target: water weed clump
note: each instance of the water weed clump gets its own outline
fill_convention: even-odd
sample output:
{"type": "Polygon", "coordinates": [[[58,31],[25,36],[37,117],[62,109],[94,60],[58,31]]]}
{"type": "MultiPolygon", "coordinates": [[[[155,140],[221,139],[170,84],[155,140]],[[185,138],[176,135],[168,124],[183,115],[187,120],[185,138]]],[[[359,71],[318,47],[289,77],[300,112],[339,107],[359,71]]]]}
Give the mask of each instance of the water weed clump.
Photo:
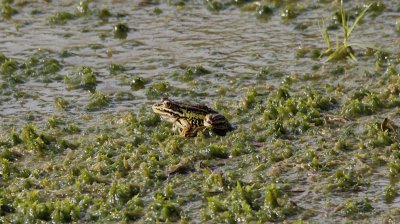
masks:
{"type": "Polygon", "coordinates": [[[202,153],[204,156],[204,157],[208,159],[213,158],[228,158],[229,156],[228,150],[223,146],[214,144],[211,144],[210,146],[204,149],[204,151],[202,151],[202,153]]]}
{"type": "Polygon", "coordinates": [[[56,98],[54,103],[55,107],[57,107],[59,109],[63,110],[67,109],[67,108],[70,104],[67,100],[61,97],[57,97],[59,98],[56,98]]]}
{"type": "Polygon", "coordinates": [[[21,138],[22,142],[26,147],[26,149],[31,150],[39,155],[44,155],[51,152],[58,152],[73,146],[65,140],[61,138],[56,138],[56,137],[46,133],[37,131],[37,128],[32,124],[28,124],[22,128],[21,133],[21,138]]]}
{"type": "Polygon", "coordinates": [[[121,73],[127,70],[128,69],[124,66],[120,64],[116,64],[112,63],[109,67],[109,70],[111,75],[115,75],[119,73],[121,73]]]}
{"type": "Polygon", "coordinates": [[[367,129],[368,131],[367,136],[369,140],[367,142],[369,146],[383,148],[381,147],[389,146],[394,143],[397,142],[398,136],[398,132],[397,127],[393,126],[390,127],[390,128],[386,125],[384,120],[382,123],[374,122],[367,124],[367,129]]]}
{"type": "Polygon", "coordinates": [[[163,13],[163,10],[157,7],[153,9],[152,13],[156,15],[159,15],[163,13]]]}
{"type": "Polygon", "coordinates": [[[368,186],[368,182],[364,180],[362,176],[357,170],[353,169],[345,170],[341,169],[337,169],[335,173],[330,178],[330,182],[332,182],[325,187],[329,190],[346,191],[357,191],[364,187],[368,186]]]}
{"type": "Polygon", "coordinates": [[[256,17],[261,20],[265,20],[266,21],[270,19],[273,13],[273,10],[267,5],[261,5],[256,8],[256,17]]]}
{"type": "Polygon", "coordinates": [[[217,0],[208,0],[204,1],[207,7],[207,9],[211,11],[212,12],[217,12],[224,9],[225,6],[224,5],[221,1],[217,0]]]}
{"type": "Polygon", "coordinates": [[[207,197],[207,207],[203,209],[202,214],[204,221],[235,223],[240,220],[246,222],[262,221],[265,222],[274,222],[281,221],[291,216],[296,214],[299,208],[292,202],[288,200],[279,188],[273,184],[269,185],[265,190],[263,202],[258,199],[261,197],[260,189],[258,189],[253,185],[245,185],[237,181],[236,187],[233,188],[224,199],[220,199],[221,197],[217,196],[207,197]]]}
{"type": "Polygon", "coordinates": [[[89,7],[89,2],[90,4],[91,0],[81,0],[76,8],[76,14],[80,16],[86,16],[90,14],[91,12],[90,8],[89,7]]]}
{"type": "Polygon", "coordinates": [[[91,68],[86,66],[81,66],[76,72],[69,75],[65,76],[64,80],[68,89],[75,89],[82,88],[82,89],[94,91],[96,88],[97,82],[97,78],[96,78],[98,74],[94,72],[91,68]]]}
{"type": "Polygon", "coordinates": [[[143,200],[138,196],[140,195],[136,195],[123,206],[122,211],[123,214],[122,219],[126,220],[127,221],[134,221],[139,219],[144,216],[145,211],[144,208],[144,204],[143,200]]]}
{"type": "Polygon", "coordinates": [[[35,80],[47,83],[60,80],[62,76],[59,73],[63,66],[61,62],[54,58],[52,58],[47,54],[43,52],[36,52],[31,56],[27,58],[24,62],[20,62],[16,60],[0,55],[0,73],[5,80],[9,80],[11,83],[16,84],[23,83],[29,80],[35,80]]]}
{"type": "Polygon", "coordinates": [[[56,13],[49,17],[48,19],[50,24],[55,25],[64,25],[70,20],[76,19],[75,15],[71,13],[67,12],[56,12],[56,13]]]}
{"type": "Polygon", "coordinates": [[[254,191],[252,186],[243,186],[239,181],[234,189],[231,190],[225,200],[221,200],[216,196],[207,198],[207,207],[203,211],[203,219],[216,222],[235,222],[235,220],[242,220],[248,222],[256,220],[255,213],[254,209],[259,209],[259,206],[256,202],[257,197],[258,199],[257,191],[254,191]]]}
{"type": "Polygon", "coordinates": [[[182,211],[178,203],[173,200],[171,200],[160,194],[157,194],[154,200],[150,203],[149,207],[149,211],[147,212],[146,219],[152,222],[175,222],[179,221],[182,217],[181,213],[182,211]]]}
{"type": "Polygon", "coordinates": [[[68,21],[80,18],[81,17],[86,17],[90,15],[91,15],[92,11],[89,6],[91,1],[89,0],[81,0],[77,6],[76,6],[74,14],[66,11],[60,11],[55,13],[49,17],[48,18],[49,23],[52,25],[63,25],[67,24],[68,21]]]}
{"type": "Polygon", "coordinates": [[[176,71],[171,74],[172,77],[181,81],[186,82],[192,81],[197,78],[207,74],[209,74],[212,72],[200,65],[196,65],[198,66],[188,66],[182,71],[176,71]]]}
{"type": "Polygon", "coordinates": [[[36,131],[34,126],[32,125],[27,125],[22,129],[21,134],[22,141],[27,145],[28,149],[32,150],[39,153],[39,154],[43,154],[47,148],[47,147],[50,143],[50,140],[46,135],[42,134],[38,135],[36,131]]]}
{"type": "Polygon", "coordinates": [[[104,8],[100,10],[98,10],[97,15],[102,21],[107,22],[110,16],[111,16],[111,12],[108,10],[110,9],[104,8]]]}
{"type": "Polygon", "coordinates": [[[289,20],[293,19],[299,15],[301,10],[302,10],[298,5],[294,4],[286,4],[281,10],[281,18],[285,20],[289,20]]]}
{"type": "Polygon", "coordinates": [[[391,204],[398,195],[398,188],[392,184],[389,184],[385,189],[383,193],[383,198],[384,196],[385,203],[390,204],[391,204]]]}
{"type": "Polygon", "coordinates": [[[171,82],[165,81],[161,81],[159,82],[155,82],[148,86],[146,90],[146,96],[150,99],[159,99],[163,97],[176,96],[184,96],[196,94],[200,94],[198,93],[194,93],[193,91],[189,91],[185,89],[174,86],[169,83],[171,82]]]}
{"type": "Polygon", "coordinates": [[[130,83],[131,89],[135,91],[138,90],[142,89],[144,88],[146,83],[148,83],[141,77],[135,77],[135,79],[134,77],[130,83]]]}
{"type": "Polygon", "coordinates": [[[16,61],[12,59],[5,59],[4,62],[1,63],[0,73],[3,77],[4,78],[10,77],[15,74],[14,73],[19,67],[19,63],[16,61]]]}
{"type": "Polygon", "coordinates": [[[269,98],[265,106],[263,114],[263,120],[266,124],[270,123],[272,133],[281,133],[279,136],[287,134],[302,134],[314,125],[323,125],[323,120],[321,114],[323,111],[327,111],[337,103],[335,99],[323,96],[316,92],[309,92],[302,96],[290,96],[286,88],[280,88],[273,94],[269,98]]]}
{"type": "Polygon", "coordinates": [[[127,24],[123,23],[119,23],[114,26],[114,37],[120,39],[126,39],[128,35],[128,33],[130,30],[127,24]]]}
{"type": "Polygon", "coordinates": [[[35,54],[26,60],[22,66],[21,64],[21,69],[22,69],[21,73],[24,77],[33,78],[37,77],[39,79],[43,82],[45,82],[49,83],[56,80],[57,81],[62,80],[62,76],[58,74],[62,68],[63,67],[61,63],[57,59],[51,58],[47,56],[40,53],[36,54],[35,54]]]}
{"type": "Polygon", "coordinates": [[[11,3],[9,3],[5,1],[3,1],[0,5],[0,12],[3,18],[6,19],[11,19],[11,18],[14,14],[18,13],[18,11],[12,7],[11,3]]]}
{"type": "Polygon", "coordinates": [[[389,176],[392,177],[398,177],[400,174],[400,153],[399,151],[395,151],[390,155],[389,162],[389,176]]]}
{"type": "Polygon", "coordinates": [[[90,95],[90,99],[88,104],[86,108],[88,109],[86,110],[92,111],[99,110],[106,107],[110,104],[110,98],[106,93],[96,90],[98,91],[96,91],[90,95]]]}
{"type": "Polygon", "coordinates": [[[108,194],[109,196],[108,201],[113,204],[122,205],[126,204],[128,201],[132,200],[135,196],[139,194],[140,190],[139,186],[135,184],[131,183],[125,183],[127,184],[121,183],[112,183],[108,194]]]}
{"type": "Polygon", "coordinates": [[[193,79],[195,77],[200,76],[211,73],[209,70],[200,65],[196,65],[198,66],[189,66],[186,68],[184,73],[183,76],[187,77],[189,79],[193,79]]]}
{"type": "Polygon", "coordinates": [[[358,218],[362,218],[360,217],[365,216],[365,214],[373,210],[373,208],[371,204],[371,200],[366,197],[362,200],[358,201],[348,200],[343,206],[342,210],[345,216],[355,219],[358,218]]]}

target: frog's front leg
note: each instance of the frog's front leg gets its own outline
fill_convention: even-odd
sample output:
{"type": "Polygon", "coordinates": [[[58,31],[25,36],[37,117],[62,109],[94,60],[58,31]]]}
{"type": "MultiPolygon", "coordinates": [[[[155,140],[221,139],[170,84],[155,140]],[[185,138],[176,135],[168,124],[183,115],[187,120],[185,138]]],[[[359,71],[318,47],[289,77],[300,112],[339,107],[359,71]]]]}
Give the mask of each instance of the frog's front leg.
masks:
{"type": "Polygon", "coordinates": [[[192,135],[191,130],[191,126],[189,122],[185,119],[179,119],[181,120],[177,120],[176,124],[175,122],[177,128],[179,128],[179,132],[181,136],[187,137],[191,137],[192,135]]]}
{"type": "Polygon", "coordinates": [[[192,132],[190,126],[185,126],[181,128],[180,131],[180,135],[184,137],[194,137],[192,132]]]}
{"type": "Polygon", "coordinates": [[[185,126],[180,129],[180,132],[181,136],[188,137],[194,137],[198,135],[196,134],[200,131],[204,130],[207,127],[202,126],[198,127],[194,127],[190,125],[186,126],[185,126]]]}

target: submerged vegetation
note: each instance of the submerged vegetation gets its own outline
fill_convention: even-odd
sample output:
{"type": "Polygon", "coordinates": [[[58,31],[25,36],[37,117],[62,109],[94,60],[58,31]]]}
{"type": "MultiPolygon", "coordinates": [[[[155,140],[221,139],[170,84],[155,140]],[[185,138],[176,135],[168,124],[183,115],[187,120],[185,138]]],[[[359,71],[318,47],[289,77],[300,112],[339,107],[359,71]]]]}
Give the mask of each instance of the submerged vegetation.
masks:
{"type": "Polygon", "coordinates": [[[395,222],[400,220],[400,210],[395,206],[399,199],[400,155],[400,98],[399,46],[395,45],[387,52],[369,47],[363,51],[352,48],[379,39],[385,48],[398,40],[398,19],[393,16],[400,5],[394,1],[346,1],[346,7],[337,1],[244,1],[215,0],[199,2],[186,0],[128,2],[86,1],[62,5],[52,2],[6,0],[0,3],[1,23],[8,27],[1,35],[0,72],[0,223],[93,223],[97,222],[178,223],[327,222],[395,222]],[[193,104],[204,103],[228,119],[236,129],[223,137],[205,130],[192,138],[184,138],[176,134],[173,126],[151,111],[151,105],[166,97],[193,104]],[[330,17],[323,32],[329,50],[322,49],[316,18],[330,17]],[[328,33],[340,28],[344,39],[333,47],[328,33]],[[317,59],[324,57],[336,63],[324,63],[317,59]],[[358,63],[348,63],[344,58],[358,59],[358,63]],[[373,27],[374,33],[369,33],[367,26],[373,27]]]}

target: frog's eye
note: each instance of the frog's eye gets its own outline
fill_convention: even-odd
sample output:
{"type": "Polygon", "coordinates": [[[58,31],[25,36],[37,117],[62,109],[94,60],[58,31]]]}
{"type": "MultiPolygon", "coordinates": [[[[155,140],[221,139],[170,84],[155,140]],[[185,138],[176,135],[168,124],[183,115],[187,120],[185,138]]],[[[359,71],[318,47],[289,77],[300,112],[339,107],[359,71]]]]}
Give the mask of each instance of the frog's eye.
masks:
{"type": "Polygon", "coordinates": [[[170,107],[172,104],[170,100],[165,100],[162,102],[165,107],[170,107]]]}

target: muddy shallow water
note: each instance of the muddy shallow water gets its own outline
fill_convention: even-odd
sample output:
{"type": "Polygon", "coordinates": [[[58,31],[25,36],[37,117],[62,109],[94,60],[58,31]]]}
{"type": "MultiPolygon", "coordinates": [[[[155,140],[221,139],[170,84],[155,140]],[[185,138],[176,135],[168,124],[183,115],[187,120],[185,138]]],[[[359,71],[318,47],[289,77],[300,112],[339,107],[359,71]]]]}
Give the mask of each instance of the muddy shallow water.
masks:
{"type": "MultiPolygon", "coordinates": [[[[125,72],[128,77],[137,75],[154,80],[163,80],[162,73],[169,73],[184,65],[201,65],[211,69],[213,73],[221,73],[220,85],[228,85],[228,77],[235,79],[246,79],[235,86],[238,89],[254,83],[253,75],[263,67],[274,67],[288,74],[312,72],[310,64],[319,64],[307,58],[295,59],[296,50],[302,47],[313,49],[326,47],[321,37],[318,25],[322,17],[330,18],[334,3],[325,4],[309,2],[298,3],[304,7],[322,7],[315,9],[306,9],[295,20],[286,22],[280,18],[279,13],[275,13],[268,22],[255,19],[254,12],[242,12],[233,7],[216,13],[209,12],[201,1],[191,2],[187,8],[179,11],[166,4],[156,5],[164,12],[157,16],[152,13],[153,7],[137,7],[134,3],[94,4],[99,8],[108,6],[111,12],[127,15],[121,18],[110,18],[108,22],[103,22],[95,17],[81,18],[69,21],[66,25],[50,25],[47,18],[54,13],[60,11],[74,12],[76,6],[70,1],[60,3],[33,3],[21,8],[19,13],[10,20],[3,21],[0,28],[6,32],[1,32],[1,51],[6,55],[17,59],[30,56],[39,49],[57,52],[68,50],[73,56],[61,59],[65,65],[61,73],[66,74],[83,65],[92,67],[102,78],[96,89],[111,93],[130,89],[120,85],[118,77],[110,77],[108,69],[111,63],[122,64],[131,69],[125,72]],[[113,39],[113,26],[119,22],[127,23],[131,29],[126,40],[113,39]],[[305,23],[308,27],[304,30],[294,30],[295,25],[305,23]],[[99,49],[92,49],[92,45],[100,45],[99,49]],[[31,15],[37,9],[40,13],[31,15]],[[111,58],[107,52],[112,52],[111,58]],[[103,40],[101,34],[106,36],[103,40]]],[[[379,47],[390,49],[399,44],[394,29],[396,12],[388,12],[369,22],[368,26],[358,26],[353,38],[358,42],[378,43],[379,47]]],[[[44,97],[46,101],[52,99],[46,95],[55,95],[54,89],[48,90],[35,83],[22,88],[38,88],[37,94],[44,97]]],[[[60,95],[67,93],[61,84],[57,89],[60,95]]],[[[15,107],[16,112],[22,109],[20,105],[8,105],[7,109],[15,107]]],[[[387,4],[388,11],[396,5],[390,0],[387,4]]],[[[359,66],[364,68],[372,63],[361,62],[359,66]]],[[[80,94],[69,90],[68,95],[80,94]]],[[[204,90],[212,95],[214,89],[204,90]]],[[[280,81],[279,79],[268,82],[274,84],[280,81]]],[[[117,110],[122,104],[112,107],[117,110]]],[[[139,91],[137,95],[142,96],[139,91]]],[[[136,102],[126,102],[131,104],[136,102]]]]}
{"type": "MultiPolygon", "coordinates": [[[[9,193],[12,197],[0,197],[14,209],[2,209],[0,214],[7,221],[57,220],[57,202],[71,198],[70,203],[79,202],[78,213],[63,221],[139,221],[228,222],[302,220],[311,221],[364,220],[387,221],[399,219],[399,198],[395,197],[388,203],[383,196],[389,185],[397,190],[397,172],[389,176],[389,163],[396,164],[397,135],[386,132],[393,139],[383,144],[375,143],[371,124],[378,123],[388,116],[395,124],[400,124],[398,106],[385,102],[387,90],[398,84],[400,31],[395,29],[400,17],[400,5],[396,1],[379,1],[383,9],[369,12],[350,37],[350,42],[372,43],[388,55],[378,62],[378,54],[358,47],[353,48],[358,61],[347,60],[326,62],[326,58],[311,57],[312,52],[322,52],[327,48],[320,31],[323,17],[329,26],[336,22],[332,18],[339,6],[337,1],[286,1],[279,7],[271,1],[248,3],[269,5],[273,12],[268,19],[257,19],[255,10],[246,11],[226,0],[224,9],[217,11],[207,9],[207,1],[184,1],[184,6],[163,2],[97,1],[89,4],[89,11],[80,16],[76,1],[16,1],[12,5],[18,12],[9,19],[0,19],[0,53],[20,64],[15,74],[25,69],[22,65],[31,57],[37,55],[59,60],[60,70],[43,77],[39,74],[30,76],[22,75],[22,82],[12,82],[8,74],[1,74],[0,107],[0,149],[16,153],[19,159],[11,159],[2,154],[3,161],[0,186],[3,194],[9,193]],[[150,106],[164,96],[188,102],[204,103],[219,110],[239,128],[225,137],[203,136],[187,139],[179,138],[168,123],[162,122],[150,110],[150,106]],[[292,111],[281,119],[286,132],[276,136],[271,130],[275,118],[267,118],[268,102],[281,87],[287,88],[295,103],[304,99],[309,102],[314,99],[309,92],[318,92],[322,97],[335,99],[328,108],[311,103],[322,116],[333,114],[350,118],[349,122],[330,124],[307,120],[308,125],[303,132],[284,125],[301,115],[292,111]],[[31,146],[22,134],[29,123],[35,125],[35,130],[70,142],[76,147],[66,147],[52,151],[49,142],[45,154],[37,155],[37,145],[31,146]],[[65,77],[73,77],[82,66],[90,67],[96,76],[95,89],[106,96],[107,104],[92,108],[93,87],[90,92],[85,87],[69,88],[65,77]],[[133,180],[139,187],[139,195],[144,205],[134,205],[143,209],[133,215],[122,209],[134,199],[115,204],[118,197],[133,197],[122,193],[112,200],[112,189],[133,180]],[[261,215],[267,189],[274,182],[282,192],[278,202],[282,207],[295,207],[294,211],[266,218],[261,215]],[[31,196],[31,204],[21,205],[24,190],[55,197],[49,206],[49,217],[20,215],[38,203],[45,203],[44,198],[31,196]],[[242,216],[230,214],[248,211],[228,207],[230,203],[239,203],[235,197],[239,182],[260,193],[250,204],[250,213],[242,216]],[[382,103],[365,113],[354,114],[343,109],[349,99],[368,100],[376,95],[382,103]],[[185,157],[193,157],[193,167],[186,173],[165,177],[164,171],[185,157]],[[51,24],[49,18],[58,12],[68,12],[76,16],[62,24],[51,24]],[[6,173],[5,168],[8,163],[32,169],[41,174],[22,175],[22,171],[6,173]],[[281,17],[283,8],[290,3],[295,6],[296,17],[291,19],[281,17]],[[126,38],[116,38],[114,28],[118,24],[126,24],[129,28],[126,38]],[[201,66],[208,71],[188,78],[184,73],[193,66],[201,66]],[[228,157],[207,154],[208,149],[221,147],[227,150],[228,157]],[[133,89],[130,82],[139,76],[145,81],[144,88],[133,89]],[[211,201],[214,196],[225,203],[228,208],[215,208],[211,201]],[[20,190],[18,183],[28,178],[36,184],[20,190]],[[21,144],[10,143],[10,132],[22,137],[21,144]],[[100,19],[97,15],[105,7],[111,14],[107,20],[100,19]],[[134,113],[132,128],[124,129],[130,113],[134,113]],[[56,107],[59,97],[69,103],[65,108],[56,107]],[[176,192],[174,198],[165,192],[170,184],[176,192]],[[95,181],[86,181],[85,171],[93,174],[95,181]],[[86,199],[81,198],[99,196],[98,201],[86,199]],[[177,215],[168,202],[179,208],[177,215]],[[112,65],[120,65],[122,69],[111,70],[112,65]],[[166,81],[167,88],[155,87],[166,81]],[[236,155],[232,149],[236,147],[241,152],[236,155]],[[166,218],[165,211],[170,211],[171,218],[166,218]],[[223,178],[221,182],[214,180],[215,176],[223,178]],[[164,195],[162,200],[156,195],[164,195]],[[223,185],[220,189],[214,185],[223,185]]],[[[365,1],[344,2],[353,23],[358,7],[366,7],[365,1]]],[[[343,38],[340,22],[335,29],[329,30],[333,46],[343,38]]],[[[399,97],[398,89],[390,92],[390,99],[399,97]]],[[[386,130],[374,130],[380,135],[386,130]]],[[[280,101],[281,106],[292,102],[280,101]]]]}

